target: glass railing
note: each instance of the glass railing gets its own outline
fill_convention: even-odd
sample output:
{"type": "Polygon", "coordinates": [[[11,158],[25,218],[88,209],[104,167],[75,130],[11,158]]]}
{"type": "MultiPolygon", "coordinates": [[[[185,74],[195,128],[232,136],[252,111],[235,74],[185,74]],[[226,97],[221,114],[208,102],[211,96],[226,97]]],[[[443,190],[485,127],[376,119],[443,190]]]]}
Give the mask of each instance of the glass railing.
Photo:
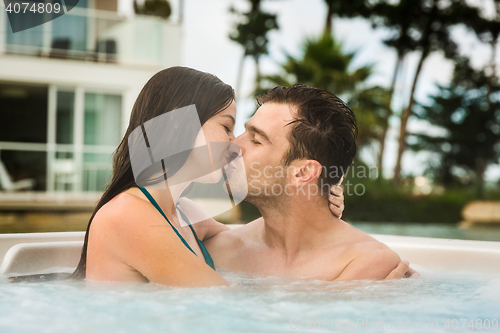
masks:
{"type": "MultiPolygon", "coordinates": [[[[0,52],[11,54],[18,54],[61,59],[72,59],[95,62],[154,65],[162,65],[165,59],[171,59],[172,55],[167,53],[171,50],[179,50],[180,25],[160,18],[149,16],[141,16],[125,17],[113,12],[79,8],[73,8],[71,11],[53,20],[43,24],[26,30],[12,33],[5,10],[0,13],[0,22],[2,30],[6,32],[1,40],[0,52]],[[165,43],[169,45],[168,49],[164,47],[165,43]]],[[[27,17],[22,19],[31,19],[27,17]]]]}

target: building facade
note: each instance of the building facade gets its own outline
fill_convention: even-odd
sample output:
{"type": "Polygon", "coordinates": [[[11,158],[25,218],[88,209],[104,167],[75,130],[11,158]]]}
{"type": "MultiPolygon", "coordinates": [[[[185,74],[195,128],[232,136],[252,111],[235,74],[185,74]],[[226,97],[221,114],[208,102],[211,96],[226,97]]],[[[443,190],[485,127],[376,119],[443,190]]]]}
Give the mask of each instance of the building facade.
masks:
{"type": "Polygon", "coordinates": [[[125,131],[133,104],[142,87],[152,75],[161,69],[180,64],[181,23],[151,16],[138,16],[126,17],[117,12],[117,0],[80,0],[75,8],[56,19],[30,29],[13,33],[4,7],[0,12],[0,27],[4,32],[0,36],[0,195],[11,195],[15,193],[35,193],[39,196],[63,193],[77,197],[102,191],[111,174],[111,157],[125,131]]]}

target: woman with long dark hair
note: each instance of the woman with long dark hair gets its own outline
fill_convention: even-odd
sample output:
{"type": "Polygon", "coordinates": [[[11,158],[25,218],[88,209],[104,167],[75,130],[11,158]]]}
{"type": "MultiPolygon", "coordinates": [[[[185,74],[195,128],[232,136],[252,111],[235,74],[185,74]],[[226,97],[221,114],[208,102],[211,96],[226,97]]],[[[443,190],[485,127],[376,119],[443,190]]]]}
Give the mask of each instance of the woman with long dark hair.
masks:
{"type": "MultiPolygon", "coordinates": [[[[236,112],[233,89],[213,75],[185,67],[173,67],[161,71],[153,76],[142,89],[134,105],[127,130],[114,155],[112,178],[91,217],[86,231],[81,259],[71,278],[104,281],[148,281],[171,286],[185,286],[200,287],[226,284],[225,280],[215,272],[210,256],[204,247],[202,241],[227,228],[212,219],[206,219],[192,226],[177,204],[183,188],[174,191],[171,186],[161,189],[150,186],[168,182],[166,174],[173,177],[181,172],[187,161],[194,154],[178,154],[167,163],[153,165],[142,170],[135,170],[133,161],[137,159],[130,150],[139,140],[132,139],[135,134],[147,141],[145,123],[176,109],[181,115],[184,107],[194,105],[207,145],[211,142],[228,143],[234,138],[233,131],[236,112]],[[189,228],[181,226],[186,222],[189,228]]],[[[179,129],[176,123],[164,129],[160,128],[162,140],[161,144],[170,147],[189,146],[194,148],[197,144],[197,127],[190,125],[195,122],[188,121],[183,124],[192,129],[179,129]]],[[[146,142],[147,148],[155,154],[152,142],[146,142]]],[[[190,202],[185,204],[188,211],[190,202]]]]}
{"type": "Polygon", "coordinates": [[[189,228],[181,228],[176,218],[176,207],[170,192],[163,190],[149,190],[173,228],[165,228],[165,220],[148,201],[149,197],[137,187],[129,150],[129,137],[134,130],[143,126],[148,121],[168,111],[195,104],[201,125],[219,136],[216,140],[229,141],[232,135],[233,120],[235,116],[234,92],[231,87],[210,74],[183,67],[173,67],[159,72],[150,79],[140,93],[134,105],[127,130],[114,155],[112,179],[98,203],[90,219],[85,236],[81,259],[71,278],[116,281],[148,281],[171,285],[196,286],[222,285],[226,282],[212,269],[188,250],[183,241],[187,242],[197,255],[203,254],[195,238],[202,239],[207,235],[199,234],[196,238],[189,228]]]}

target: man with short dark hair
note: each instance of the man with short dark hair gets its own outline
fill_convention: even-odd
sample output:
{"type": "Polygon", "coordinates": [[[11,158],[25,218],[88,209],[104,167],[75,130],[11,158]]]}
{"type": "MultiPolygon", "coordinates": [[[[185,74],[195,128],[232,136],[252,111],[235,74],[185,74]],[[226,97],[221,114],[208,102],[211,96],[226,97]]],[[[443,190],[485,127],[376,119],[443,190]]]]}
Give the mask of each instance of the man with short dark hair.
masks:
{"type": "MultiPolygon", "coordinates": [[[[258,99],[260,106],[256,113],[246,124],[246,132],[233,141],[240,147],[246,170],[246,179],[237,179],[241,176],[236,169],[227,171],[232,183],[247,186],[248,194],[246,200],[254,204],[261,213],[263,217],[241,227],[220,233],[205,242],[218,268],[263,275],[272,275],[290,278],[309,278],[329,280],[384,279],[397,267],[401,260],[397,254],[375,239],[332,215],[327,204],[330,185],[338,184],[355,157],[357,130],[355,116],[349,107],[334,95],[327,91],[302,85],[295,85],[287,88],[277,87],[258,99]]],[[[231,185],[231,191],[238,191],[235,187],[231,185]]]]}

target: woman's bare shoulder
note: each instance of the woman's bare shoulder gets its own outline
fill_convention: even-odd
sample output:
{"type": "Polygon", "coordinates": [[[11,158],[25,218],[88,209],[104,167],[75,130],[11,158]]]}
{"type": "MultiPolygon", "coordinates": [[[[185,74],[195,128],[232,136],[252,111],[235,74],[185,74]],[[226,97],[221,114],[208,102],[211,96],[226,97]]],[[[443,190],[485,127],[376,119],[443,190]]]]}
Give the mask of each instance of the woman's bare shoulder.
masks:
{"type": "Polygon", "coordinates": [[[133,195],[123,192],[113,198],[99,209],[94,218],[93,223],[97,222],[98,224],[107,225],[111,225],[117,222],[128,223],[138,222],[137,217],[149,213],[150,209],[145,201],[133,195]]]}
{"type": "Polygon", "coordinates": [[[91,238],[101,242],[113,257],[140,273],[151,282],[174,286],[199,286],[224,285],[225,281],[208,266],[188,249],[175,234],[173,230],[151,204],[144,200],[128,193],[122,193],[103,206],[96,215],[98,227],[91,233],[91,238]]]}
{"type": "Polygon", "coordinates": [[[92,222],[91,231],[94,229],[93,235],[98,234],[102,237],[104,236],[116,240],[116,242],[124,243],[134,242],[138,233],[145,234],[152,229],[147,227],[166,229],[161,232],[175,236],[170,228],[166,228],[166,224],[164,219],[150,203],[134,195],[124,192],[119,194],[98,210],[92,222]]]}
{"type": "Polygon", "coordinates": [[[137,261],[148,257],[149,253],[145,252],[145,244],[149,245],[151,249],[168,246],[174,248],[178,246],[184,247],[172,229],[158,212],[152,204],[132,194],[124,192],[116,196],[102,207],[96,214],[92,222],[89,241],[92,241],[114,254],[114,256],[129,264],[131,263],[131,257],[136,257],[137,261]]]}

